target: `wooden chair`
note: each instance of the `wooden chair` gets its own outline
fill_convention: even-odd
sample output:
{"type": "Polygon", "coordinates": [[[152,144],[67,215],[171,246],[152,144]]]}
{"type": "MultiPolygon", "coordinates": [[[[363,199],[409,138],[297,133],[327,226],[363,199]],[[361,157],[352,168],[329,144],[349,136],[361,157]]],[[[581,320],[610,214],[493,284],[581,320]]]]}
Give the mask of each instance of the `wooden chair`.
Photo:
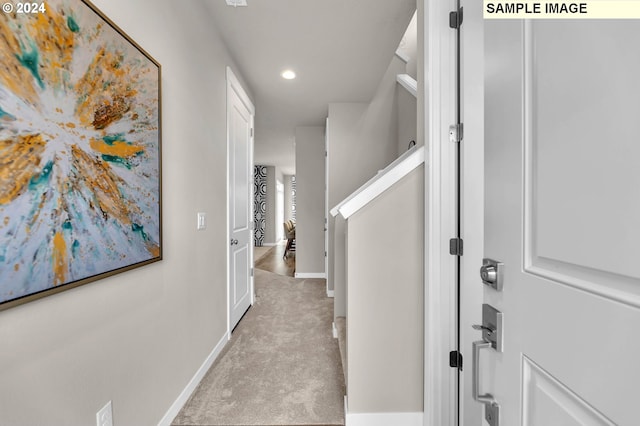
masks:
{"type": "Polygon", "coordinates": [[[284,231],[286,239],[287,237],[287,242],[283,258],[287,258],[286,257],[289,251],[294,251],[291,246],[294,244],[295,236],[295,223],[291,220],[284,222],[283,227],[284,225],[284,231]]]}

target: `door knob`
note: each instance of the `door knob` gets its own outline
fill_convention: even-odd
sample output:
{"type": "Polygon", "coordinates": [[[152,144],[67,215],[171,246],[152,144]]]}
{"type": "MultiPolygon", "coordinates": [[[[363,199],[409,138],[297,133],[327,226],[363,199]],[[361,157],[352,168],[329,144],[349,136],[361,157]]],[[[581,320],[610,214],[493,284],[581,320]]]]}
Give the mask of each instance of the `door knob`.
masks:
{"type": "Polygon", "coordinates": [[[483,260],[483,264],[480,270],[480,274],[482,282],[498,291],[502,291],[503,287],[503,273],[504,263],[496,261],[491,259],[485,258],[483,260]]]}
{"type": "Polygon", "coordinates": [[[236,245],[238,244],[238,240],[236,239],[231,239],[231,240],[230,244],[232,245],[236,245]]]}

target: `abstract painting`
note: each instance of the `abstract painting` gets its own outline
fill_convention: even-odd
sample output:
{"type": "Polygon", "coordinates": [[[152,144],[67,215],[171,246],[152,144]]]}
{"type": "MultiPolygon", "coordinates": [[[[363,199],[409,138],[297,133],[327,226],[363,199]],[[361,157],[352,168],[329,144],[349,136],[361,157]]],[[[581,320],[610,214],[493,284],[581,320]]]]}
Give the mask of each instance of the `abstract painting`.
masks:
{"type": "Polygon", "coordinates": [[[138,46],[89,2],[78,0],[52,0],[15,10],[4,5],[0,20],[0,310],[162,259],[161,228],[161,178],[160,65],[138,46]]]}

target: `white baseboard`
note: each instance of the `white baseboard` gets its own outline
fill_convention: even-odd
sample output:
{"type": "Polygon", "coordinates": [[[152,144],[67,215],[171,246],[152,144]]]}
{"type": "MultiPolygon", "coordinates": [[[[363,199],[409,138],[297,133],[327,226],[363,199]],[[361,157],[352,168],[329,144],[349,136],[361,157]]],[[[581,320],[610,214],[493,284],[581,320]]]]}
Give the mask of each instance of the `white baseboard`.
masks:
{"type": "Polygon", "coordinates": [[[263,243],[262,246],[265,247],[272,247],[278,245],[278,243],[263,243]]]}
{"type": "Polygon", "coordinates": [[[185,388],[180,394],[176,400],[165,414],[158,424],[158,426],[170,426],[173,421],[205,375],[228,341],[228,333],[225,333],[197,371],[185,388]]]}
{"type": "Polygon", "coordinates": [[[335,294],[334,290],[328,290],[327,288],[327,297],[330,298],[334,298],[334,292],[335,294]]]}
{"type": "Polygon", "coordinates": [[[398,426],[423,426],[424,412],[407,412],[385,413],[349,413],[347,401],[347,396],[344,397],[345,413],[345,426],[387,426],[391,425],[398,426]]]}
{"type": "Polygon", "coordinates": [[[326,273],[322,272],[323,273],[295,273],[295,278],[326,278],[326,273]]]}
{"type": "Polygon", "coordinates": [[[335,322],[333,322],[332,325],[333,338],[338,338],[338,333],[337,328],[335,322]]]}

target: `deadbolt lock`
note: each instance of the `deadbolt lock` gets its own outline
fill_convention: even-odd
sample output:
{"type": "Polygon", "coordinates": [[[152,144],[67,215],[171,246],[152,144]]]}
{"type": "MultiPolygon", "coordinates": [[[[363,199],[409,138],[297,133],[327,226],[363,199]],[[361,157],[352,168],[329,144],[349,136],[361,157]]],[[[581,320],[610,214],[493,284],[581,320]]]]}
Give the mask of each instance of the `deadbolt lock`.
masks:
{"type": "Polygon", "coordinates": [[[485,258],[483,260],[483,264],[480,270],[480,274],[483,284],[487,285],[493,288],[498,291],[502,291],[504,278],[503,275],[504,263],[496,261],[491,259],[485,258]]]}

